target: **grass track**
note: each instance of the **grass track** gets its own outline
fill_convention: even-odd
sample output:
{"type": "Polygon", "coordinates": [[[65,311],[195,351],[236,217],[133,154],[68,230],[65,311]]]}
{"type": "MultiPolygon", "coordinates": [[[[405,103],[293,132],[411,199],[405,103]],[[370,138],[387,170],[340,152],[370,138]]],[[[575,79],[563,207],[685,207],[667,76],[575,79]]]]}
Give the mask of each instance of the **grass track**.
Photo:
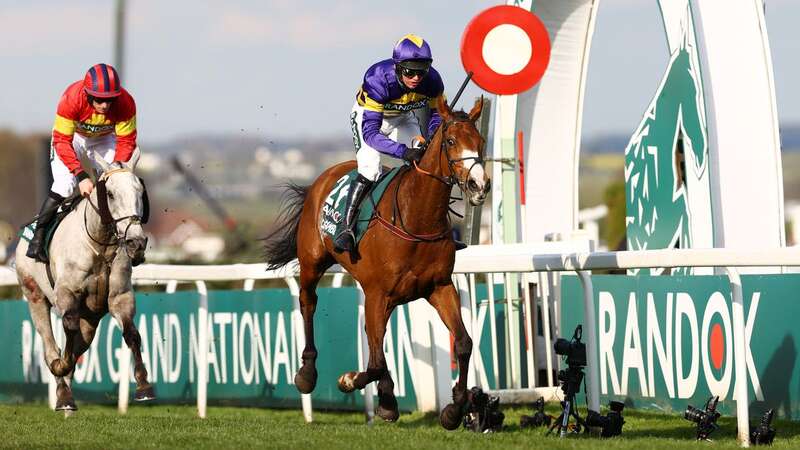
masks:
{"type": "MultiPolygon", "coordinates": [[[[211,407],[205,420],[196,419],[194,408],[189,406],[148,406],[132,405],[126,417],[117,415],[113,407],[83,405],[76,415],[65,419],[62,414],[50,411],[43,405],[0,405],[0,448],[265,448],[308,448],[385,449],[456,448],[505,449],[510,448],[585,449],[593,448],[616,449],[639,449],[662,448],[676,449],[721,448],[738,448],[735,441],[735,419],[721,418],[721,429],[715,432],[713,444],[696,442],[690,423],[677,416],[638,412],[625,413],[626,422],[622,437],[602,441],[584,436],[571,436],[564,440],[544,435],[544,429],[524,430],[519,429],[519,416],[530,412],[522,408],[504,408],[506,428],[504,432],[491,435],[481,435],[461,430],[448,432],[441,428],[435,416],[418,413],[402,415],[397,424],[380,423],[370,426],[363,425],[363,415],[354,413],[315,412],[314,424],[305,424],[299,411],[220,407],[211,407]]],[[[774,448],[800,448],[800,424],[780,421],[774,448]]]]}

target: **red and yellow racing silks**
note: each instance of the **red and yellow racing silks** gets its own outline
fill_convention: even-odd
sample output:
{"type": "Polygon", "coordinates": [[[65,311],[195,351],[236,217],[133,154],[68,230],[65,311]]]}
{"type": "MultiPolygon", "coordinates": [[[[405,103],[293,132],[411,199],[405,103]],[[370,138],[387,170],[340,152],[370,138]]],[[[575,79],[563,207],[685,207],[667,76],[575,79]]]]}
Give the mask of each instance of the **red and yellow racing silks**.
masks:
{"type": "Polygon", "coordinates": [[[99,114],[90,104],[81,80],[70,85],[60,99],[53,128],[52,138],[56,153],[61,160],[74,175],[78,174],[82,169],[72,143],[74,133],[90,138],[115,133],[116,137],[116,144],[115,161],[127,162],[136,146],[136,110],[135,103],[131,95],[124,88],[111,106],[107,114],[99,114]]]}

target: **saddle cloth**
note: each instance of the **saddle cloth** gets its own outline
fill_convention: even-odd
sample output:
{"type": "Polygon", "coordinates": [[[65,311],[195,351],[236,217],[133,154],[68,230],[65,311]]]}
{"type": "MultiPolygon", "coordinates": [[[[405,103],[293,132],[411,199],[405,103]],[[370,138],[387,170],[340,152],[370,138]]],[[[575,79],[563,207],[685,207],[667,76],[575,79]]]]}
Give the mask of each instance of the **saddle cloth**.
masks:
{"type": "MultiPolygon", "coordinates": [[[[46,229],[44,247],[49,258],[49,250],[50,244],[56,230],[62,221],[72,210],[76,208],[82,198],[78,196],[68,198],[62,202],[50,226],[46,229]]],[[[23,225],[18,234],[19,237],[29,242],[33,239],[34,232],[37,224],[37,220],[35,220],[25,225],[23,225]]]]}
{"type": "MultiPolygon", "coordinates": [[[[320,219],[320,228],[323,234],[335,237],[344,227],[344,222],[348,191],[352,181],[357,175],[358,170],[354,169],[343,176],[336,182],[327,197],[323,206],[320,219]]],[[[361,203],[354,229],[357,244],[361,239],[368,228],[376,206],[390,183],[400,171],[401,166],[382,173],[378,180],[361,203]]]]}

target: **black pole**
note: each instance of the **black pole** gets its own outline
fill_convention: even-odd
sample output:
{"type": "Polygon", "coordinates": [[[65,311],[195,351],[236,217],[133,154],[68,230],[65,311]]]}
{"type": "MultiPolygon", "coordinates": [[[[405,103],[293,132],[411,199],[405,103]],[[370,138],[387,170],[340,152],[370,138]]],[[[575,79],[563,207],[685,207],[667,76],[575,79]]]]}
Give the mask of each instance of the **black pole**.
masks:
{"type": "Polygon", "coordinates": [[[453,99],[449,107],[452,110],[460,97],[463,91],[473,75],[473,71],[469,71],[466,78],[462,84],[460,88],[453,99]]]}

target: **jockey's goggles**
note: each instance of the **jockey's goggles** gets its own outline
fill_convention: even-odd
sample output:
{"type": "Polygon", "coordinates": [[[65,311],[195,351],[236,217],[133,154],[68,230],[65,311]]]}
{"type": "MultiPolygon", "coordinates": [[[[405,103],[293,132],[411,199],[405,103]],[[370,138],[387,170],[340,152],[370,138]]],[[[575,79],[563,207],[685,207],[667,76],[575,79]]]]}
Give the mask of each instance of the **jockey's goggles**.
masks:
{"type": "Polygon", "coordinates": [[[422,69],[413,69],[405,67],[400,67],[400,71],[402,75],[408,78],[415,78],[413,77],[418,76],[421,78],[426,76],[429,70],[428,68],[422,69]]]}
{"type": "Polygon", "coordinates": [[[89,101],[91,102],[95,102],[99,104],[105,103],[109,103],[110,104],[116,101],[117,97],[107,97],[103,98],[99,97],[89,96],[89,101]]]}

